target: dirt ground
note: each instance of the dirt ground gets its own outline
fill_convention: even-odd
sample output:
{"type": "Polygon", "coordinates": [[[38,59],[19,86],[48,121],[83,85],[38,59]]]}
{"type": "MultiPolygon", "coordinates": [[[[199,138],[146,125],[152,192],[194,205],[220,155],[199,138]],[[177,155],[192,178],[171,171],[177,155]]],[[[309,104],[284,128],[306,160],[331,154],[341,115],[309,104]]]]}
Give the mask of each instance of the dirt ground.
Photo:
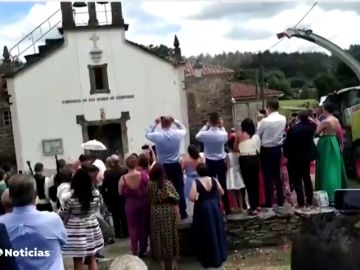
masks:
{"type": "Polygon", "coordinates": [[[265,248],[258,248],[254,249],[242,250],[233,254],[229,256],[228,260],[224,266],[225,269],[238,270],[290,270],[290,255],[291,249],[289,245],[285,245],[281,247],[265,248]]]}
{"type": "MultiPolygon", "coordinates": [[[[291,249],[289,245],[285,245],[281,247],[260,248],[237,251],[228,251],[232,253],[228,257],[228,259],[222,269],[227,270],[290,270],[290,253],[291,249]]],[[[130,254],[129,246],[130,244],[128,240],[122,240],[106,247],[103,253],[108,258],[130,254]]],[[[179,264],[180,270],[199,270],[203,269],[195,258],[186,257],[180,259],[179,264]]],[[[145,260],[150,270],[155,270],[159,269],[157,264],[156,264],[150,260],[145,260]]],[[[72,260],[65,257],[65,262],[66,270],[72,270],[72,260]]],[[[105,262],[101,263],[102,267],[101,270],[107,270],[109,264],[105,262]]]]}
{"type": "MultiPolygon", "coordinates": [[[[290,260],[291,246],[289,244],[277,247],[272,247],[249,249],[239,251],[235,250],[229,250],[229,254],[227,262],[224,265],[222,269],[227,270],[290,270],[290,260]]],[[[130,245],[129,240],[122,240],[106,247],[103,252],[106,258],[110,258],[130,254],[130,245]]],[[[199,270],[203,269],[195,258],[184,257],[186,258],[180,258],[179,265],[180,270],[199,270]]],[[[158,265],[149,260],[145,260],[150,270],[158,270],[158,265]]],[[[71,259],[66,258],[64,259],[66,270],[72,270],[73,268],[71,259]]],[[[360,183],[353,180],[349,181],[349,188],[360,188],[360,183]]],[[[110,259],[105,259],[104,263],[99,264],[102,266],[100,270],[108,270],[110,264],[105,262],[110,259]]]]}

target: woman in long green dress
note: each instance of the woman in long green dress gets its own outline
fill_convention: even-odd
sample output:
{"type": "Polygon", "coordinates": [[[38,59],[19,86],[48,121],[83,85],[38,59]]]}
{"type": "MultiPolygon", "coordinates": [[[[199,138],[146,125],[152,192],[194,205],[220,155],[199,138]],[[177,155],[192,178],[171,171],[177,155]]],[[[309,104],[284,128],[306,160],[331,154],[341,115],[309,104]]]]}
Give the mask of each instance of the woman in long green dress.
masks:
{"type": "Polygon", "coordinates": [[[320,136],[317,144],[318,152],[318,158],[316,162],[316,177],[315,184],[316,190],[323,190],[327,192],[330,202],[334,202],[334,193],[336,189],[347,188],[347,179],[343,159],[339,142],[336,135],[340,124],[337,118],[333,116],[335,109],[331,103],[326,103],[323,108],[324,114],[326,118],[322,122],[318,122],[317,132],[320,136]]]}

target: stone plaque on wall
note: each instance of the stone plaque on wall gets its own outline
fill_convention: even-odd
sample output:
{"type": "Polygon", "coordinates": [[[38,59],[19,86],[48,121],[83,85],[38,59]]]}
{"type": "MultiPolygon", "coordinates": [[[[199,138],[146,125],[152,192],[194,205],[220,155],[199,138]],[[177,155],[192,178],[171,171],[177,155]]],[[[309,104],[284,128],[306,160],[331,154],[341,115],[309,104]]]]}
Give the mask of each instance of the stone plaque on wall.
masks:
{"type": "Polygon", "coordinates": [[[60,155],[64,153],[63,148],[62,139],[48,139],[46,140],[42,140],[43,152],[44,155],[47,156],[60,155]]]}

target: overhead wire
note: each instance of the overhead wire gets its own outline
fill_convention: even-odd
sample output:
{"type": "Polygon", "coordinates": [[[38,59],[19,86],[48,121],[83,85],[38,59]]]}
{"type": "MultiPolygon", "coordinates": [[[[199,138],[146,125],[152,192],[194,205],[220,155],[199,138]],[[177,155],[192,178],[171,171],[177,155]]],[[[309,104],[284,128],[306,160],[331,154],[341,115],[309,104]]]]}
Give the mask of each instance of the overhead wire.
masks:
{"type": "Polygon", "coordinates": [[[319,2],[315,2],[305,15],[299,20],[297,24],[295,24],[293,28],[296,28],[307,16],[313,9],[318,3],[319,2]]]}
{"type": "MultiPolygon", "coordinates": [[[[319,2],[315,2],[311,7],[304,15],[293,27],[294,28],[296,28],[308,15],[315,7],[318,3],[319,2]]],[[[278,45],[284,38],[282,38],[279,40],[265,51],[269,51],[278,45]]]]}

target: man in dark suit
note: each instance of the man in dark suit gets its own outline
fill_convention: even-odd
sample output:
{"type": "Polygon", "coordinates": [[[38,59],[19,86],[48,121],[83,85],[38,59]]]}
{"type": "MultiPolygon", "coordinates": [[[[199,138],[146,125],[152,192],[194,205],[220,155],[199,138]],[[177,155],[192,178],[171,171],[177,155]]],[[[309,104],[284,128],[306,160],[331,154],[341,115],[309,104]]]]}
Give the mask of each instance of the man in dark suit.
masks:
{"type": "Polygon", "coordinates": [[[12,249],[11,243],[5,226],[4,224],[0,224],[0,269],[13,270],[17,270],[18,268],[17,264],[16,263],[15,257],[9,256],[5,256],[5,250],[9,250],[12,249]]]}
{"type": "Polygon", "coordinates": [[[115,234],[115,238],[124,238],[128,236],[128,232],[127,223],[125,212],[125,201],[123,197],[119,195],[118,188],[118,183],[122,175],[127,174],[127,168],[119,165],[120,161],[118,155],[112,155],[110,158],[110,162],[111,168],[105,171],[103,183],[101,187],[101,190],[105,203],[112,215],[115,234]]]}
{"type": "Polygon", "coordinates": [[[316,147],[314,141],[314,137],[316,129],[314,122],[310,120],[310,116],[308,111],[303,111],[298,114],[299,122],[289,129],[284,144],[284,153],[288,160],[288,170],[290,181],[294,186],[297,195],[298,207],[304,207],[305,205],[303,186],[303,182],[305,187],[306,201],[307,205],[312,205],[313,197],[313,188],[310,173],[310,162],[316,159],[316,147]]]}

